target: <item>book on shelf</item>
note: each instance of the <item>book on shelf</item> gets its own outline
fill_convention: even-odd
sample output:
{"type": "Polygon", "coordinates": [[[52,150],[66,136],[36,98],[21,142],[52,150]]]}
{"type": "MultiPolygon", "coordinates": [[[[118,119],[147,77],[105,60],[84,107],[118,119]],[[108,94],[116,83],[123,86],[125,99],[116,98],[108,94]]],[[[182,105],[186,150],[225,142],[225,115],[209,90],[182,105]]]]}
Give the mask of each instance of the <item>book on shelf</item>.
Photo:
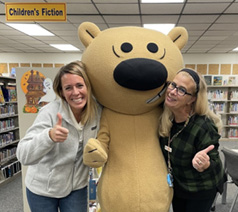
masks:
{"type": "Polygon", "coordinates": [[[205,81],[207,85],[212,85],[212,76],[210,75],[206,75],[208,76],[204,76],[205,81]]]}
{"type": "Polygon", "coordinates": [[[0,104],[4,104],[5,102],[4,96],[3,93],[1,85],[0,88],[0,104]]]}
{"type": "Polygon", "coordinates": [[[228,79],[228,85],[236,85],[236,76],[229,76],[228,79]]]}
{"type": "Polygon", "coordinates": [[[4,98],[6,102],[10,102],[17,101],[17,99],[16,86],[5,86],[7,87],[2,87],[2,91],[4,98]]]}
{"type": "Polygon", "coordinates": [[[228,84],[228,82],[229,80],[227,75],[223,75],[222,78],[223,76],[223,80],[222,85],[223,85],[227,86],[228,84]]]}
{"type": "Polygon", "coordinates": [[[223,77],[221,76],[214,76],[213,79],[213,85],[222,85],[222,83],[223,77]]]}
{"type": "Polygon", "coordinates": [[[16,88],[16,86],[7,86],[6,88],[8,89],[9,97],[9,101],[17,101],[16,88]]]}

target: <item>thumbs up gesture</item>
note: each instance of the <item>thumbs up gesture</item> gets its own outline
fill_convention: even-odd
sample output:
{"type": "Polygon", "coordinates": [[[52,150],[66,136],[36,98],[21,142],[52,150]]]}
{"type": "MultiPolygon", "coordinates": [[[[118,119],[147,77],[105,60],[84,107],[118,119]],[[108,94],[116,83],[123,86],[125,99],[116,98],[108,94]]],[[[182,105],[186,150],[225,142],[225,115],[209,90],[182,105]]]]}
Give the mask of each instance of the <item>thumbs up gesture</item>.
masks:
{"type": "Polygon", "coordinates": [[[192,164],[195,169],[200,172],[202,172],[207,169],[210,165],[210,157],[208,156],[208,152],[209,152],[214,149],[214,145],[212,145],[208,146],[205,150],[204,148],[203,150],[198,152],[194,157],[192,161],[192,164]]]}
{"type": "Polygon", "coordinates": [[[69,130],[63,127],[62,126],[62,117],[60,113],[57,113],[57,116],[58,120],[55,126],[49,131],[49,135],[51,139],[55,142],[64,142],[67,138],[69,131],[69,130]]]}

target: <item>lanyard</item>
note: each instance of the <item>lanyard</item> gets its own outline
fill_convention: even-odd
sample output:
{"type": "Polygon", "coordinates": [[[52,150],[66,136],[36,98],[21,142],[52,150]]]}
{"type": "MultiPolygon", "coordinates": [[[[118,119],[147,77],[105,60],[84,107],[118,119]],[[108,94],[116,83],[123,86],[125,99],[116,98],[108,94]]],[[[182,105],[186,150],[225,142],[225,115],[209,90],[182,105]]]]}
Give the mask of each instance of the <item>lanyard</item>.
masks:
{"type": "Polygon", "coordinates": [[[168,153],[168,162],[167,160],[168,166],[168,170],[169,174],[172,174],[172,169],[170,157],[170,153],[172,153],[172,148],[170,146],[174,138],[176,138],[186,127],[189,122],[191,116],[189,115],[185,123],[184,124],[184,125],[176,134],[171,137],[173,138],[170,138],[170,134],[168,140],[168,145],[165,145],[165,149],[168,153]]]}

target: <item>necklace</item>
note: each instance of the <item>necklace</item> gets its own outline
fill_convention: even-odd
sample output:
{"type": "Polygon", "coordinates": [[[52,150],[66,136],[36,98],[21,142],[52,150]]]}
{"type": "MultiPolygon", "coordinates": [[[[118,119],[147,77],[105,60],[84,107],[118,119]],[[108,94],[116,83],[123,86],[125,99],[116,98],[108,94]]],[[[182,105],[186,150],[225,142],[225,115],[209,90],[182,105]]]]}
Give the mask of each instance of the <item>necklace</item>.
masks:
{"type": "Polygon", "coordinates": [[[170,145],[174,138],[175,138],[185,129],[189,122],[191,115],[189,115],[185,123],[184,122],[184,126],[176,133],[171,137],[173,138],[170,138],[170,134],[168,140],[168,145],[165,145],[165,149],[168,153],[168,168],[167,181],[169,185],[169,187],[173,187],[173,182],[172,169],[170,157],[170,153],[172,152],[172,147],[171,149],[170,145]]]}

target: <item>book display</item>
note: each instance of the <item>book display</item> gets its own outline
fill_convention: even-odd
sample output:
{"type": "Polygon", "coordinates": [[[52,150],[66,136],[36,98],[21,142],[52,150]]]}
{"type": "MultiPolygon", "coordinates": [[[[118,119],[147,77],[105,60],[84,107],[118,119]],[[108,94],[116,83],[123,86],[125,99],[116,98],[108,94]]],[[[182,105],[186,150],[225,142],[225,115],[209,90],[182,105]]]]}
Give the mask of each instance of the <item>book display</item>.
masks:
{"type": "Polygon", "coordinates": [[[16,156],[16,151],[17,145],[19,141],[19,133],[18,116],[17,101],[16,96],[17,98],[16,87],[16,79],[11,77],[0,77],[0,184],[5,182],[14,176],[21,171],[21,164],[17,161],[16,156]]]}
{"type": "MultiPolygon", "coordinates": [[[[213,109],[215,112],[220,114],[223,122],[223,126],[222,139],[226,140],[233,139],[237,139],[238,137],[238,86],[237,84],[238,76],[226,76],[223,75],[219,76],[212,76],[211,82],[214,82],[212,83],[207,83],[208,91],[208,99],[210,103],[211,109],[213,109]]],[[[206,76],[203,77],[206,78],[206,76]]]]}

